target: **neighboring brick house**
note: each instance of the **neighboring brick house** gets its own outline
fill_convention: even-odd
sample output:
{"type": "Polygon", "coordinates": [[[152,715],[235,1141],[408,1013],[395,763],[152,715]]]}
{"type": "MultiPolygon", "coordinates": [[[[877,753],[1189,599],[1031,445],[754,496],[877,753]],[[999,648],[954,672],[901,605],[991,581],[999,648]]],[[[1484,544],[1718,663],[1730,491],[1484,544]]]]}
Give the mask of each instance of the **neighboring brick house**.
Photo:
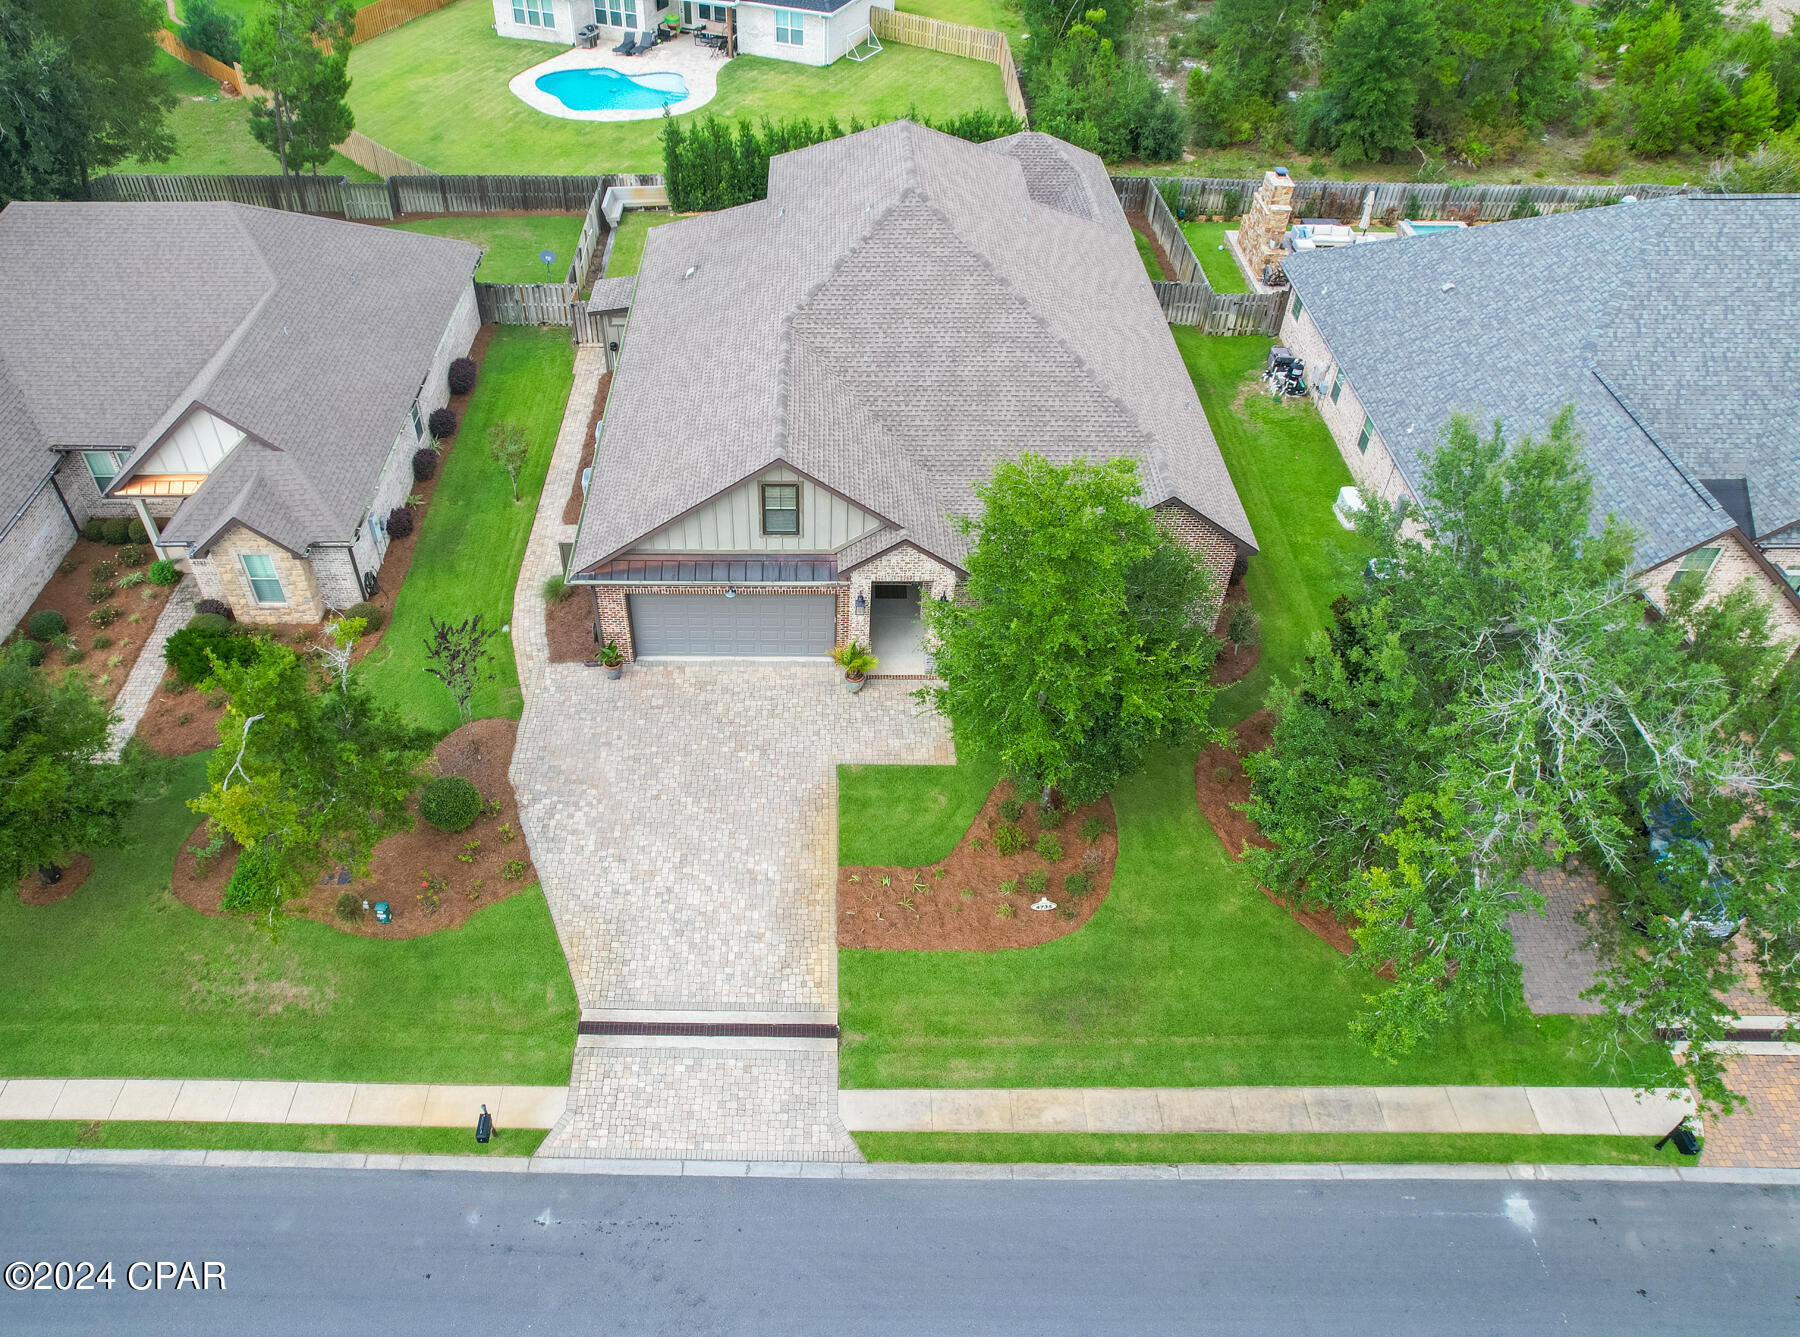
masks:
{"type": "Polygon", "coordinates": [[[431,410],[448,402],[447,365],[471,345],[479,324],[471,278],[480,251],[468,243],[234,204],[14,203],[0,213],[0,567],[0,627],[16,622],[88,517],[131,516],[143,521],[159,554],[190,566],[204,595],[224,600],[246,622],[312,621],[362,600],[386,551],[385,518],[412,486],[411,460],[431,410]]]}
{"type": "Polygon", "coordinates": [[[816,656],[851,638],[871,644],[887,674],[927,672],[919,606],[954,594],[970,544],[954,519],[977,511],[975,489],[998,463],[1030,449],[1056,462],[1128,456],[1139,463],[1146,503],[1214,570],[1221,595],[1235,558],[1255,551],[1255,539],[1099,158],[1033,132],[978,146],[902,121],[775,158],[766,200],[657,228],[650,235],[594,461],[594,474],[568,576],[595,591],[597,634],[633,656],[816,656]]]}
{"type": "Polygon", "coordinates": [[[1787,263],[1777,240],[1800,226],[1800,196],[1681,196],[1288,257],[1284,266],[1292,288],[1280,339],[1305,359],[1316,402],[1359,486],[1389,500],[1418,499],[1425,453],[1454,412],[1468,413],[1485,432],[1498,419],[1511,437],[1542,431],[1561,407],[1572,404],[1596,487],[1595,518],[1611,513],[1635,530],[1642,589],[1658,605],[1672,580],[1697,581],[1715,598],[1749,579],[1767,602],[1782,636],[1800,641],[1800,411],[1800,267],[1787,263]],[[1748,257],[1762,261],[1748,305],[1732,300],[1748,257]]]}
{"type": "Polygon", "coordinates": [[[603,50],[627,33],[651,31],[674,15],[686,29],[701,28],[730,38],[732,53],[822,66],[834,63],[870,34],[871,8],[894,9],[894,0],[736,0],[715,4],[700,0],[493,0],[495,32],[502,37],[529,39],[567,46],[576,43],[576,34],[591,23],[601,27],[603,50]]]}

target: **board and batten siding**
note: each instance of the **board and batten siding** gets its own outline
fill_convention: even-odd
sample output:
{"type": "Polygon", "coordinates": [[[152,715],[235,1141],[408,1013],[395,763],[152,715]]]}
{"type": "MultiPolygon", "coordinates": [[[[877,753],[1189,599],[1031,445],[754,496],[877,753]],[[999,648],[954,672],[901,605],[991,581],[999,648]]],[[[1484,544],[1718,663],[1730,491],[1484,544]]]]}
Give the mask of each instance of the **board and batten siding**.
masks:
{"type": "Polygon", "coordinates": [[[775,467],[737,485],[701,507],[645,538],[634,549],[635,553],[800,552],[834,552],[881,526],[883,522],[832,492],[785,468],[775,467]],[[793,482],[800,486],[800,532],[795,535],[768,535],[762,534],[760,484],[793,482]]]}
{"type": "Polygon", "coordinates": [[[135,472],[139,477],[175,474],[207,474],[245,438],[245,433],[201,408],[196,408],[184,417],[145,458],[135,472]]]}

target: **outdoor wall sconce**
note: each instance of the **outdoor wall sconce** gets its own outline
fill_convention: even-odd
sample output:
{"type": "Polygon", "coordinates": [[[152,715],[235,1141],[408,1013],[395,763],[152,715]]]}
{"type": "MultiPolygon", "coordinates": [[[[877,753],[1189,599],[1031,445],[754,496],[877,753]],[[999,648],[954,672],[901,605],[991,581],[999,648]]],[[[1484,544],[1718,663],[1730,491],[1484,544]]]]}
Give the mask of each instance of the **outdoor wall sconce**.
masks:
{"type": "Polygon", "coordinates": [[[857,614],[864,614],[867,610],[867,601],[863,593],[859,592],[856,597],[854,607],[857,614]]]}
{"type": "Polygon", "coordinates": [[[735,589],[733,586],[728,584],[728,586],[724,597],[728,598],[728,599],[737,597],[735,589]]]}

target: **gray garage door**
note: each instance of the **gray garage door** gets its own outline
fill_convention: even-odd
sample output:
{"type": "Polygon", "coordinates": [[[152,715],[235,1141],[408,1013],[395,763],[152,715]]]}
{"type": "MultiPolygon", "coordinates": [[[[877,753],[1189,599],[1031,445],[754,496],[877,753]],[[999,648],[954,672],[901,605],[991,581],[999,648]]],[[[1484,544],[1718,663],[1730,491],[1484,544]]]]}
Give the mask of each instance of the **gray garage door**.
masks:
{"type": "Polygon", "coordinates": [[[741,593],[736,598],[708,595],[633,595],[628,598],[636,653],[641,656],[782,656],[829,655],[835,642],[835,595],[759,594],[741,593]]]}

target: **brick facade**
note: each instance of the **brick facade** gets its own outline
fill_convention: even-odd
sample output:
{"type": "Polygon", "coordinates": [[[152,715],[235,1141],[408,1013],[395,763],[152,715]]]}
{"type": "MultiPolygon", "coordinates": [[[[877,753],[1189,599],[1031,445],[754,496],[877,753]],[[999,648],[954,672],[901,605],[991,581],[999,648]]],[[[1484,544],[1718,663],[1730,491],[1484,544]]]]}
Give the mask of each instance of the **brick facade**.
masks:
{"type": "Polygon", "coordinates": [[[733,587],[738,597],[749,598],[772,594],[836,595],[836,644],[843,644],[848,636],[852,597],[846,584],[753,585],[610,583],[592,586],[596,635],[602,645],[610,641],[616,643],[627,661],[635,660],[635,649],[630,626],[627,597],[632,594],[721,595],[733,587]]]}
{"type": "Polygon", "coordinates": [[[1335,402],[1330,394],[1338,369],[1326,341],[1305,309],[1295,318],[1290,297],[1283,319],[1279,341],[1304,359],[1313,402],[1331,434],[1357,486],[1394,504],[1401,498],[1416,500],[1378,432],[1372,432],[1365,450],[1357,447],[1367,415],[1348,379],[1343,382],[1335,402]]]}
{"type": "Polygon", "coordinates": [[[28,506],[0,543],[0,633],[9,634],[30,607],[76,539],[76,534],[54,488],[47,486],[28,506]]]}
{"type": "Polygon", "coordinates": [[[193,571],[203,596],[226,601],[241,622],[256,625],[320,621],[325,607],[311,562],[297,557],[243,526],[233,524],[212,546],[205,557],[192,558],[193,571]],[[246,553],[263,553],[272,558],[287,601],[280,605],[262,605],[255,600],[239,557],[246,553]]]}
{"type": "Polygon", "coordinates": [[[1217,619],[1231,572],[1239,553],[1238,543],[1218,526],[1180,503],[1171,502],[1155,508],[1156,518],[1182,545],[1199,556],[1202,563],[1213,576],[1216,595],[1208,612],[1209,624],[1217,619]]]}
{"type": "MultiPolygon", "coordinates": [[[[1769,608],[1776,636],[1792,645],[1800,641],[1800,612],[1756,560],[1745,541],[1735,531],[1703,546],[1718,546],[1721,550],[1705,580],[1703,599],[1709,602],[1721,597],[1747,580],[1769,608]]],[[[1677,557],[1643,573],[1641,580],[1644,594],[1659,606],[1665,604],[1669,582],[1680,568],[1682,558],[1677,557]]]]}
{"type": "Polygon", "coordinates": [[[875,583],[916,583],[923,586],[922,599],[955,597],[958,581],[957,571],[908,543],[902,543],[847,572],[848,588],[847,602],[840,605],[840,644],[852,640],[868,645],[870,640],[869,605],[873,600],[872,588],[875,583]],[[855,600],[860,594],[866,605],[860,614],[855,610],[855,600]],[[842,609],[848,607],[848,621],[844,621],[842,609]]]}
{"type": "MultiPolygon", "coordinates": [[[[79,452],[67,453],[56,475],[57,484],[77,521],[83,523],[92,517],[137,519],[137,511],[129,498],[103,498],[84,459],[79,452]]],[[[172,517],[183,499],[176,497],[154,497],[144,499],[150,513],[159,523],[172,517]]]]}

